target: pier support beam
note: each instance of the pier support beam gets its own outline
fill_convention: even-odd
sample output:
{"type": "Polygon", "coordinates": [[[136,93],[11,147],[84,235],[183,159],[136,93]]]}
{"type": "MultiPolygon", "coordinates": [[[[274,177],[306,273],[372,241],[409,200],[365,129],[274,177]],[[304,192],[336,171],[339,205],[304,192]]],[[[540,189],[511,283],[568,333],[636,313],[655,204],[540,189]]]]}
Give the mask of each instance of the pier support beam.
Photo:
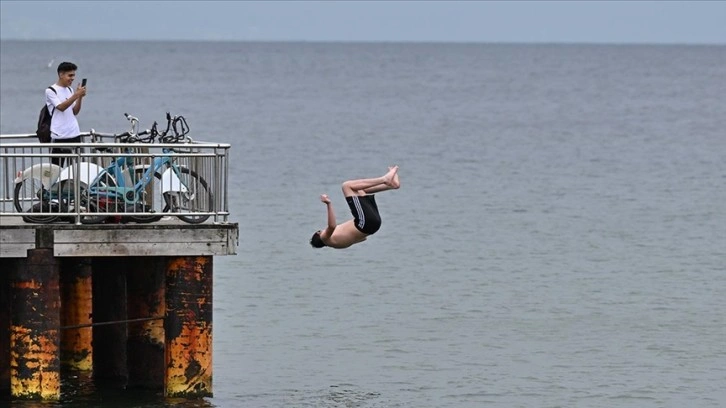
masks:
{"type": "Polygon", "coordinates": [[[2,396],[9,395],[10,389],[10,332],[11,310],[11,293],[10,289],[11,281],[11,276],[17,275],[15,269],[19,267],[20,263],[16,259],[12,258],[10,259],[2,259],[2,272],[0,272],[0,401],[2,396]]]}
{"type": "MultiPolygon", "coordinates": [[[[88,324],[92,323],[92,290],[91,263],[89,258],[70,258],[62,260],[60,274],[61,308],[61,326],[72,326],[88,324]]],[[[61,366],[75,370],[88,371],[92,370],[92,328],[87,326],[82,328],[64,329],[61,333],[61,366]]]]}
{"type": "Polygon", "coordinates": [[[59,267],[53,255],[53,249],[43,248],[28,250],[26,268],[17,268],[11,287],[13,297],[10,333],[10,376],[11,396],[16,399],[27,400],[37,399],[42,400],[60,400],[60,380],[59,337],[60,313],[59,267]]]}
{"type": "Polygon", "coordinates": [[[141,388],[162,389],[164,382],[164,323],[163,318],[165,314],[165,277],[167,262],[167,257],[146,257],[144,258],[135,258],[131,264],[132,269],[127,275],[127,288],[128,316],[129,320],[155,317],[160,316],[162,319],[128,323],[128,367],[129,375],[128,388],[141,388]]]}
{"type": "Polygon", "coordinates": [[[212,259],[211,255],[197,257],[176,257],[170,259],[166,273],[166,317],[165,321],[166,369],[164,385],[166,397],[201,397],[212,396],[212,259]]]}
{"type": "Polygon", "coordinates": [[[127,365],[127,324],[124,322],[127,318],[126,281],[126,271],[128,267],[129,258],[94,258],[93,263],[92,284],[93,290],[92,299],[94,324],[101,324],[93,328],[93,379],[118,380],[124,381],[128,378],[127,365]],[[102,323],[112,323],[107,325],[102,323]]]}

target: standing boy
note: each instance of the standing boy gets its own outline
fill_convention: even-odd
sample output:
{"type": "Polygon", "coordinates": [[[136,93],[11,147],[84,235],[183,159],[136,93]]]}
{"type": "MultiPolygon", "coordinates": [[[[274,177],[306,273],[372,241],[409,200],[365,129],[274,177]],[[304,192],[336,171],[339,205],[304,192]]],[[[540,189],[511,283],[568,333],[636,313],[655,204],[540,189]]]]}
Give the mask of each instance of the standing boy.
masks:
{"type": "MultiPolygon", "coordinates": [[[[70,62],[62,62],[57,69],[58,79],[51,89],[46,89],[45,94],[46,104],[52,115],[51,126],[51,133],[52,143],[80,143],[81,141],[79,125],[76,116],[80,112],[83,98],[86,94],[86,90],[85,86],[79,85],[74,93],[71,87],[76,75],[77,66],[70,62]]],[[[52,163],[60,166],[64,166],[65,158],[61,157],[52,157],[52,163]]],[[[68,153],[67,149],[52,148],[50,153],[68,153]]]]}

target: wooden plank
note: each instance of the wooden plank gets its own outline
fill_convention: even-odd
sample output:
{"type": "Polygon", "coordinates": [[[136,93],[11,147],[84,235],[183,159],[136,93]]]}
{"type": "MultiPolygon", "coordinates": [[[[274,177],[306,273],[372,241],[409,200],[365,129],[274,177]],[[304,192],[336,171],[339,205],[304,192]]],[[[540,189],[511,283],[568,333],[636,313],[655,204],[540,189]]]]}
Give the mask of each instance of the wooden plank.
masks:
{"type": "Polygon", "coordinates": [[[96,257],[119,256],[197,256],[206,255],[210,256],[219,255],[227,255],[228,251],[226,243],[177,243],[173,244],[163,243],[135,243],[119,244],[115,243],[93,244],[67,244],[56,244],[54,248],[55,257],[96,257]]]}
{"type": "Polygon", "coordinates": [[[162,230],[146,229],[129,230],[125,229],[93,230],[55,230],[55,244],[78,243],[116,243],[121,244],[132,243],[200,243],[226,241],[226,230],[212,228],[204,229],[179,229],[166,229],[162,230]]]}
{"type": "MultiPolygon", "coordinates": [[[[131,224],[127,225],[107,224],[90,225],[52,224],[54,256],[61,257],[92,256],[170,256],[235,255],[239,240],[239,230],[236,224],[213,224],[201,225],[154,223],[150,224],[131,224]]],[[[0,258],[8,258],[12,257],[23,258],[27,256],[27,249],[35,249],[37,225],[8,225],[4,224],[0,230],[0,258]]]]}
{"type": "Polygon", "coordinates": [[[35,229],[2,229],[0,232],[0,258],[25,258],[27,255],[27,249],[35,249],[35,229]]]}
{"type": "Polygon", "coordinates": [[[229,241],[231,231],[220,229],[198,229],[194,230],[137,230],[133,231],[123,230],[108,230],[86,231],[71,230],[63,231],[59,230],[55,231],[54,254],[59,257],[71,257],[86,256],[90,257],[113,256],[175,256],[226,255],[230,254],[229,241]]]}
{"type": "Polygon", "coordinates": [[[237,255],[236,249],[239,244],[239,228],[234,230],[227,230],[227,247],[228,251],[225,255],[237,255]]]}

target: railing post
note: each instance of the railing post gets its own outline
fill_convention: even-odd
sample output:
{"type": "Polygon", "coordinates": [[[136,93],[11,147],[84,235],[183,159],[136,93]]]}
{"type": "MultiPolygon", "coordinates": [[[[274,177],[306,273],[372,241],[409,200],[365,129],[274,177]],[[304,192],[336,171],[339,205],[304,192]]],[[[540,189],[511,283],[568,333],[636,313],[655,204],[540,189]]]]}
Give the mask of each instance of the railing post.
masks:
{"type": "Polygon", "coordinates": [[[80,180],[81,180],[80,174],[81,152],[81,148],[77,146],[74,150],[76,154],[73,166],[73,181],[74,197],[76,216],[76,226],[81,224],[80,218],[81,210],[80,180]]]}

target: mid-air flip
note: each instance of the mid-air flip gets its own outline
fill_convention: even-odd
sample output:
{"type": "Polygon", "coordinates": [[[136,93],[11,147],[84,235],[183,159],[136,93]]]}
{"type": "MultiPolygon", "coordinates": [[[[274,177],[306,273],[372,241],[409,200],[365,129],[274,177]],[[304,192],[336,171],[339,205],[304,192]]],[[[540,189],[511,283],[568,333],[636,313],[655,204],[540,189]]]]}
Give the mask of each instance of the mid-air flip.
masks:
{"type": "Polygon", "coordinates": [[[374,234],[381,227],[381,220],[375,198],[375,193],[400,188],[400,183],[398,175],[398,166],[391,166],[386,174],[376,178],[349,180],[342,183],[342,190],[354,218],[338,225],[330,199],[327,194],[322,194],[320,198],[327,208],[327,227],[314,233],[310,241],[311,245],[315,248],[329,247],[334,248],[346,248],[363,241],[370,235],[374,234]]]}

